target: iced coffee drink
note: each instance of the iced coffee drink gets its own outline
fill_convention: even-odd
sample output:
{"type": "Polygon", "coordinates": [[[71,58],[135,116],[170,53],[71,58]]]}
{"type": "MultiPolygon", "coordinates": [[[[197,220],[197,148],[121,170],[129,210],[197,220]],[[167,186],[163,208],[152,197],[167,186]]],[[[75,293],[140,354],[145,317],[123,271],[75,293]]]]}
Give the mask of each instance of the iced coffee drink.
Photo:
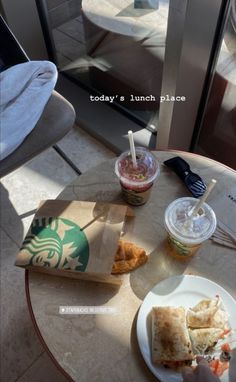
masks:
{"type": "Polygon", "coordinates": [[[203,242],[212,236],[216,228],[216,217],[214,212],[210,206],[205,202],[202,207],[195,216],[193,213],[194,208],[199,200],[191,197],[183,197],[172,202],[167,208],[165,212],[165,225],[168,235],[168,250],[175,258],[184,259],[190,257],[195,254],[203,242]]]}

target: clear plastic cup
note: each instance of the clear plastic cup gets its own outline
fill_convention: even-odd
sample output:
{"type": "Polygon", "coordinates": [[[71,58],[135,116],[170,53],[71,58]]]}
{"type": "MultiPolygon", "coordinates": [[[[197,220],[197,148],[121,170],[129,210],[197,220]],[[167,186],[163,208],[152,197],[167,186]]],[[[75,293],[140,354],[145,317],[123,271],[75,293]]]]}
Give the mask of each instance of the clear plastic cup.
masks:
{"type": "Polygon", "coordinates": [[[168,245],[170,254],[180,259],[187,258],[194,255],[204,241],[211,237],[215,230],[217,222],[215,214],[212,208],[205,202],[197,215],[191,217],[191,213],[196,204],[200,200],[190,197],[184,197],[175,200],[166,208],[164,220],[168,236],[168,245]]]}
{"type": "Polygon", "coordinates": [[[152,187],[154,182],[159,175],[160,171],[160,167],[158,162],[154,155],[150,151],[145,148],[141,147],[136,147],[135,149],[136,153],[137,167],[134,167],[130,151],[127,151],[121,154],[116,161],[115,166],[115,172],[120,181],[122,192],[123,197],[125,201],[132,205],[138,206],[146,203],[149,198],[152,187]]]}

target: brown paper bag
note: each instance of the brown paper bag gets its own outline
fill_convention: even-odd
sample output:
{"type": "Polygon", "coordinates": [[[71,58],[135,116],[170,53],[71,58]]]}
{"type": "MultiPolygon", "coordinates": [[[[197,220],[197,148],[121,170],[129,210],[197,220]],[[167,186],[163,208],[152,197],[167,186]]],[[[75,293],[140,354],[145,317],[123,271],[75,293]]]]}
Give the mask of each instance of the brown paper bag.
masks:
{"type": "Polygon", "coordinates": [[[111,271],[120,235],[124,222],[127,211],[126,205],[119,205],[103,203],[76,201],[52,200],[47,200],[41,204],[36,214],[16,259],[15,265],[47,273],[68,277],[120,284],[121,282],[119,278],[111,275],[111,271]]]}

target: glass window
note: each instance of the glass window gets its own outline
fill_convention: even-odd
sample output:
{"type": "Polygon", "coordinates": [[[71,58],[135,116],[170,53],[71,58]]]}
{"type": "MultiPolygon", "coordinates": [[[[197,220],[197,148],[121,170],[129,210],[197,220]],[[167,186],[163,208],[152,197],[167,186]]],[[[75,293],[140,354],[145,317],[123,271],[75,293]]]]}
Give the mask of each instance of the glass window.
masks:
{"type": "Polygon", "coordinates": [[[210,157],[228,165],[236,170],[236,81],[236,0],[233,0],[232,4],[226,24],[224,35],[220,49],[219,55],[206,109],[198,140],[196,146],[195,151],[202,154],[210,157]]]}
{"type": "Polygon", "coordinates": [[[61,73],[65,74],[89,91],[91,102],[102,101],[124,113],[141,125],[155,131],[158,124],[158,114],[161,89],[169,4],[169,0],[42,0],[44,16],[48,27],[47,39],[53,49],[54,58],[61,73]]]}

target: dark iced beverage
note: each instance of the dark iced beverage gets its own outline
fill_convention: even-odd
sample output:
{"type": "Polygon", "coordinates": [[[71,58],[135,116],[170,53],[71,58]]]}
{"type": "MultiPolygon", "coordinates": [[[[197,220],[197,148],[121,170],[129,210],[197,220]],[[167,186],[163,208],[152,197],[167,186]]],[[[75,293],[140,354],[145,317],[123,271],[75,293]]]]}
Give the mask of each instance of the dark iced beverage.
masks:
{"type": "Polygon", "coordinates": [[[115,164],[115,172],[120,180],[121,187],[124,200],[130,204],[137,206],[141,205],[146,203],[149,198],[152,187],[154,182],[157,178],[160,171],[160,167],[157,160],[153,154],[148,150],[141,147],[136,147],[136,156],[137,166],[134,165],[130,151],[126,151],[120,155],[115,164]]]}

